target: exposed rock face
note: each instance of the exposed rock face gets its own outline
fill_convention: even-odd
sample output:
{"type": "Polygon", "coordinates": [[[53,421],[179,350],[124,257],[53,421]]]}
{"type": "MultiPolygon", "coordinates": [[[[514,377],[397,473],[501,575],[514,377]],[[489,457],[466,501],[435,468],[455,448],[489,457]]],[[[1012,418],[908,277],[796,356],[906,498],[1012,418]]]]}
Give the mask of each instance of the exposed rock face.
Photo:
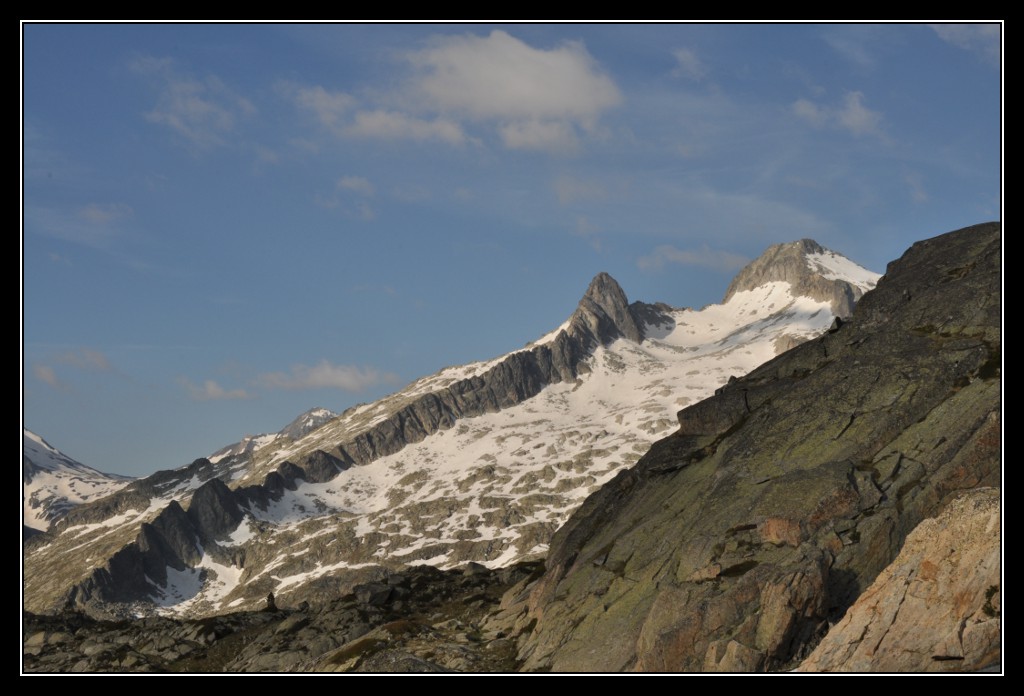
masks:
{"type": "Polygon", "coordinates": [[[830,631],[797,671],[912,672],[953,671],[977,671],[1000,661],[1000,489],[982,488],[957,494],[937,517],[924,520],[908,537],[896,560],[886,568],[830,631]]]}
{"type": "MultiPolygon", "coordinates": [[[[220,549],[219,542],[237,528],[248,506],[263,508],[283,495],[285,490],[294,490],[298,479],[314,482],[328,480],[344,467],[339,460],[323,452],[310,456],[310,471],[286,461],[267,477],[263,485],[231,489],[220,479],[212,478],[195,490],[186,512],[177,501],[172,501],[150,522],[143,522],[134,540],[116,551],[107,563],[89,571],[87,576],[72,587],[62,602],[67,605],[92,607],[101,615],[103,606],[110,602],[130,603],[150,600],[167,581],[167,570],[185,571],[198,565],[204,552],[228,560],[234,553],[220,549]]],[[[102,502],[116,505],[118,510],[132,510],[131,504],[145,505],[149,498],[134,499],[130,491],[123,491],[102,502]]],[[[203,470],[210,466],[208,459],[199,459],[188,468],[203,470]]],[[[86,506],[77,514],[89,516],[97,513],[86,506]]]]}
{"type": "Polygon", "coordinates": [[[602,272],[595,276],[570,321],[569,335],[587,339],[596,344],[605,345],[621,336],[638,343],[643,340],[643,331],[628,303],[625,293],[614,279],[606,273],[602,272]]]}
{"type": "Polygon", "coordinates": [[[525,669],[565,671],[648,671],[759,670],[782,667],[803,655],[896,556],[907,535],[954,491],[1000,483],[1000,303],[1001,228],[991,222],[920,242],[891,264],[876,291],[865,295],[852,319],[816,340],[803,344],[723,387],[714,397],[679,413],[680,432],[656,443],[634,468],[623,472],[585,502],[552,539],[545,575],[528,591],[506,599],[505,626],[536,624],[519,646],[525,669]]]}
{"type": "Polygon", "coordinates": [[[866,277],[862,283],[853,283],[842,280],[829,278],[829,273],[820,273],[835,255],[812,240],[804,239],[796,242],[774,245],[739,273],[728,288],[723,301],[728,301],[735,293],[756,288],[766,283],[778,281],[790,283],[795,294],[811,297],[820,301],[830,302],[835,315],[846,318],[852,314],[856,301],[868,290],[874,287],[874,280],[866,277]]]}

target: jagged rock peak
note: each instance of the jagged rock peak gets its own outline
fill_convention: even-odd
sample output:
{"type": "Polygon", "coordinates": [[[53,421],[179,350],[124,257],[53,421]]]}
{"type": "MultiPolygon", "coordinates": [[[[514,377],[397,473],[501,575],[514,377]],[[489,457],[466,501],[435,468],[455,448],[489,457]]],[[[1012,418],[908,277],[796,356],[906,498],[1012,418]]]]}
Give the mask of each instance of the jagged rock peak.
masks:
{"type": "Polygon", "coordinates": [[[726,292],[722,303],[727,302],[737,293],[754,289],[771,282],[786,282],[790,284],[795,295],[806,296],[816,300],[830,303],[834,314],[844,318],[849,317],[857,300],[867,291],[874,288],[880,275],[864,268],[810,239],[802,239],[798,241],[771,246],[759,257],[743,268],[733,280],[726,292]]]}
{"type": "Polygon", "coordinates": [[[593,279],[570,320],[570,334],[605,345],[619,337],[624,337],[638,343],[644,339],[641,325],[631,311],[627,297],[618,283],[607,272],[600,272],[593,279]]]}

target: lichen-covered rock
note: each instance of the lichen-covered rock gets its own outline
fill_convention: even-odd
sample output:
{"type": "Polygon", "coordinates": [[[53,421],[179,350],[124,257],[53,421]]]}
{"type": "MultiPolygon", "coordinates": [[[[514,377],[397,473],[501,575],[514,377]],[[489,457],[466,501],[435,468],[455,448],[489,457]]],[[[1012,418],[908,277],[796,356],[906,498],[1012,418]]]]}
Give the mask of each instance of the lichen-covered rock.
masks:
{"type": "Polygon", "coordinates": [[[924,520],[911,532],[897,558],[877,578],[830,631],[797,671],[820,671],[891,672],[976,671],[1000,661],[1000,489],[982,488],[957,494],[937,517],[924,520]]]}

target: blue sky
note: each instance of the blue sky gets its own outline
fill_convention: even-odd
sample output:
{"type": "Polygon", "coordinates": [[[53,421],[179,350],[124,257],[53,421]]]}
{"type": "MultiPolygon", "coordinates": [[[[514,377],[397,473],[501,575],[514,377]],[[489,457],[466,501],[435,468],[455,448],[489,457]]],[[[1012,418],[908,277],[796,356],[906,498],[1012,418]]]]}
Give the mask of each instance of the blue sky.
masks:
{"type": "Polygon", "coordinates": [[[320,405],[337,411],[384,395],[445,366],[495,357],[549,332],[571,313],[594,273],[608,271],[632,299],[695,307],[719,300],[737,270],[771,244],[809,237],[880,273],[915,240],[1001,217],[1000,25],[539,25],[181,25],[23,24],[22,324],[24,424],[72,457],[102,470],[134,476],[183,465],[245,435],[277,430],[305,409],[320,405]]]}

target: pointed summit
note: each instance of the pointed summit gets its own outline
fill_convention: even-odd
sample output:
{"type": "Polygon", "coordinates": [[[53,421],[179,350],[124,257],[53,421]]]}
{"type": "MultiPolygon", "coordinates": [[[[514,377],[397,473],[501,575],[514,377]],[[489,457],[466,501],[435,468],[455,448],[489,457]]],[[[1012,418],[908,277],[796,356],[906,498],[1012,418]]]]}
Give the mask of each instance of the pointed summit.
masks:
{"type": "Polygon", "coordinates": [[[588,343],[606,345],[619,337],[624,337],[638,343],[643,340],[643,332],[640,324],[631,312],[628,300],[620,285],[607,272],[600,272],[593,279],[570,320],[569,334],[584,340],[588,343]]]}
{"type": "Polygon", "coordinates": [[[809,297],[818,301],[829,302],[835,315],[846,318],[852,315],[854,305],[866,291],[873,289],[880,275],[863,268],[845,257],[827,249],[811,239],[803,239],[798,241],[771,246],[759,257],[742,269],[729,286],[722,303],[727,302],[737,293],[754,289],[772,282],[785,282],[790,284],[794,295],[809,297]]]}

